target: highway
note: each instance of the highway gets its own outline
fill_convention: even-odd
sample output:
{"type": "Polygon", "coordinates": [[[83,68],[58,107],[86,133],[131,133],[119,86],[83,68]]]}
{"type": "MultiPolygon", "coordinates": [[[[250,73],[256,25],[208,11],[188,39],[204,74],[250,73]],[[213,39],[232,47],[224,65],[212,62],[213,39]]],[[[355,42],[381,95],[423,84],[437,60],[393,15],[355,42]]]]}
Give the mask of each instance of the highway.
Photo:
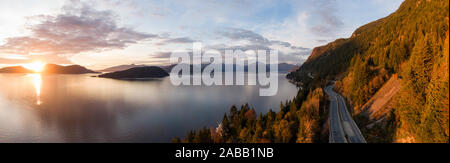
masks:
{"type": "Polygon", "coordinates": [[[345,101],[343,97],[337,93],[333,91],[333,85],[325,87],[325,91],[328,95],[330,99],[330,111],[329,115],[330,129],[329,143],[366,143],[364,138],[358,127],[352,118],[346,106],[345,101]]]}

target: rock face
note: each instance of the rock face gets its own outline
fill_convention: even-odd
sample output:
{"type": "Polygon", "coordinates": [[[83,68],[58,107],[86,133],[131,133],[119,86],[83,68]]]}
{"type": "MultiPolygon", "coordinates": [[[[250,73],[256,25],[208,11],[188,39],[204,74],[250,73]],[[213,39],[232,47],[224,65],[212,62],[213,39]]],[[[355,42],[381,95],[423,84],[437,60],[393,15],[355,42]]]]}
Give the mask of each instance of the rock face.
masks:
{"type": "Polygon", "coordinates": [[[47,64],[42,72],[42,73],[47,74],[80,74],[93,73],[97,73],[97,72],[90,70],[84,67],[78,65],[62,66],[54,64],[47,64]]]}
{"type": "Polygon", "coordinates": [[[120,79],[130,79],[149,78],[161,78],[169,76],[169,75],[166,71],[159,67],[153,66],[150,66],[146,67],[137,67],[122,71],[118,71],[116,72],[103,74],[98,76],[99,77],[105,78],[120,79]]]}

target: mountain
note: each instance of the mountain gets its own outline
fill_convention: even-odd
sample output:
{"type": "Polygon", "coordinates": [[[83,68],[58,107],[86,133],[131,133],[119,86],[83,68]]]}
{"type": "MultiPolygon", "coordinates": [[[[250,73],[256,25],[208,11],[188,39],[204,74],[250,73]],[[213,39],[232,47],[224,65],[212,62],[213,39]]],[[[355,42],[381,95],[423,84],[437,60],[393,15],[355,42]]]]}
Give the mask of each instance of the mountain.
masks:
{"type": "Polygon", "coordinates": [[[315,48],[306,62],[296,71],[288,74],[288,78],[302,83],[305,88],[313,88],[322,87],[334,79],[336,89],[345,96],[350,104],[364,135],[367,135],[368,142],[449,142],[449,83],[448,70],[449,32],[449,1],[439,0],[405,0],[397,11],[388,16],[358,28],[350,38],[340,39],[323,46],[315,48]],[[381,117],[374,121],[367,111],[379,110],[383,110],[381,117]],[[315,78],[310,78],[307,74],[313,74],[315,78]],[[392,89],[393,85],[400,88],[392,89]],[[377,101],[376,105],[369,104],[377,101]]]}
{"type": "Polygon", "coordinates": [[[147,78],[161,78],[169,76],[169,75],[166,71],[159,67],[153,66],[147,66],[145,67],[137,67],[122,71],[118,71],[116,72],[99,75],[98,77],[106,78],[119,79],[128,79],[147,78]]]}
{"type": "Polygon", "coordinates": [[[284,73],[292,72],[298,69],[299,67],[299,66],[291,64],[285,63],[280,63],[278,66],[278,71],[284,73]]]}
{"type": "Polygon", "coordinates": [[[144,67],[147,65],[139,65],[132,64],[128,65],[122,65],[111,67],[101,70],[98,71],[100,72],[111,72],[122,71],[137,67],[144,67]]]}
{"type": "MultiPolygon", "coordinates": [[[[62,66],[54,64],[47,64],[41,73],[44,74],[79,74],[94,73],[98,73],[78,65],[62,66]]],[[[11,67],[7,67],[0,69],[0,73],[34,73],[34,71],[27,69],[21,66],[15,66],[11,67]]]]}
{"type": "Polygon", "coordinates": [[[33,73],[33,71],[27,69],[21,66],[14,66],[12,67],[8,67],[2,68],[0,69],[0,73],[33,73]]]}
{"type": "MultiPolygon", "coordinates": [[[[139,67],[146,67],[146,65],[139,65],[131,64],[129,65],[122,65],[110,67],[102,70],[99,70],[99,72],[112,72],[128,70],[129,69],[139,67]]],[[[285,63],[282,63],[278,64],[278,72],[282,73],[286,73],[297,70],[298,68],[298,66],[296,65],[285,63]]],[[[175,64],[171,64],[173,65],[163,66],[157,66],[163,69],[168,73],[170,73],[172,69],[172,68],[176,66],[175,64]]],[[[244,66],[244,71],[248,72],[248,66],[244,66]]],[[[202,69],[208,65],[210,64],[202,64],[202,69]]],[[[267,65],[267,70],[269,70],[270,65],[267,65]]],[[[225,64],[222,65],[224,71],[225,64]]],[[[236,66],[234,63],[233,67],[236,68],[236,66]]]]}
{"type": "Polygon", "coordinates": [[[62,66],[54,64],[47,64],[44,68],[42,72],[44,74],[79,74],[94,73],[98,73],[94,71],[93,71],[79,65],[62,66]]]}
{"type": "MultiPolygon", "coordinates": [[[[278,64],[278,72],[281,73],[286,73],[297,70],[298,68],[298,66],[296,65],[285,63],[282,63],[278,64]]],[[[246,72],[248,72],[248,66],[242,66],[234,64],[233,65],[233,72],[236,72],[238,67],[243,69],[246,72]]],[[[170,65],[168,66],[162,66],[161,68],[165,70],[166,72],[170,73],[173,67],[177,66],[175,65],[170,65]]],[[[207,66],[210,64],[201,64],[201,68],[202,70],[207,66]]],[[[225,72],[225,67],[228,65],[222,64],[222,71],[225,72]]],[[[269,71],[270,69],[270,65],[266,65],[266,71],[269,71]]],[[[191,72],[194,65],[190,65],[191,70],[191,72]]],[[[256,66],[256,63],[253,63],[252,66],[256,66]]],[[[257,63],[262,65],[264,65],[261,63],[257,63]]]]}
{"type": "MultiPolygon", "coordinates": [[[[127,70],[129,69],[139,67],[147,67],[147,65],[141,65],[131,64],[129,65],[122,65],[110,67],[102,70],[99,70],[99,72],[107,72],[105,73],[114,72],[127,70]]],[[[159,67],[166,71],[168,73],[170,73],[171,69],[176,65],[171,65],[167,66],[157,66],[159,67]]]]}

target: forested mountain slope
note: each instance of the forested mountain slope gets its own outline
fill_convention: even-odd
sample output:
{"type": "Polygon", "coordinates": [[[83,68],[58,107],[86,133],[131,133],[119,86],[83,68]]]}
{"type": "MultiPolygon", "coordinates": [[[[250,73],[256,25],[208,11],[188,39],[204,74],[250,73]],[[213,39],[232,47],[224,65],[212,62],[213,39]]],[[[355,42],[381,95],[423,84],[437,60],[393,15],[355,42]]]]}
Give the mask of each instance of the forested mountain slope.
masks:
{"type": "Polygon", "coordinates": [[[329,80],[337,80],[335,86],[349,101],[358,115],[362,108],[393,75],[397,76],[403,81],[400,89],[388,103],[385,107],[389,109],[383,122],[378,123],[366,129],[366,122],[359,122],[369,141],[377,142],[381,141],[394,142],[449,142],[449,117],[448,96],[449,78],[448,74],[449,28],[449,0],[405,0],[398,10],[385,18],[372,22],[357,29],[350,38],[337,40],[324,46],[315,48],[309,59],[296,71],[288,75],[290,79],[303,83],[305,88],[323,87],[329,80]],[[314,78],[308,77],[310,73],[314,78]]]}

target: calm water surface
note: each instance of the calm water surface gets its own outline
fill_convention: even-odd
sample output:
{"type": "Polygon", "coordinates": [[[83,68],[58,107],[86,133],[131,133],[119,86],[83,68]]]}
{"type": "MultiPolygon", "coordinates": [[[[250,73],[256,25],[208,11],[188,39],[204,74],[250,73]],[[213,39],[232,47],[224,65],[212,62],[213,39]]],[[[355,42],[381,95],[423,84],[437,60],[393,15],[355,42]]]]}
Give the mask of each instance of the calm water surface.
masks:
{"type": "Polygon", "coordinates": [[[279,75],[279,87],[277,96],[265,97],[259,97],[259,86],[173,86],[168,78],[146,81],[125,81],[90,77],[89,75],[50,75],[28,74],[0,74],[0,142],[169,142],[174,136],[183,137],[188,130],[200,128],[204,126],[215,126],[232,105],[240,106],[247,103],[258,112],[267,112],[271,107],[274,111],[278,111],[280,102],[291,99],[297,94],[297,88],[288,82],[283,75],[279,75]]]}

